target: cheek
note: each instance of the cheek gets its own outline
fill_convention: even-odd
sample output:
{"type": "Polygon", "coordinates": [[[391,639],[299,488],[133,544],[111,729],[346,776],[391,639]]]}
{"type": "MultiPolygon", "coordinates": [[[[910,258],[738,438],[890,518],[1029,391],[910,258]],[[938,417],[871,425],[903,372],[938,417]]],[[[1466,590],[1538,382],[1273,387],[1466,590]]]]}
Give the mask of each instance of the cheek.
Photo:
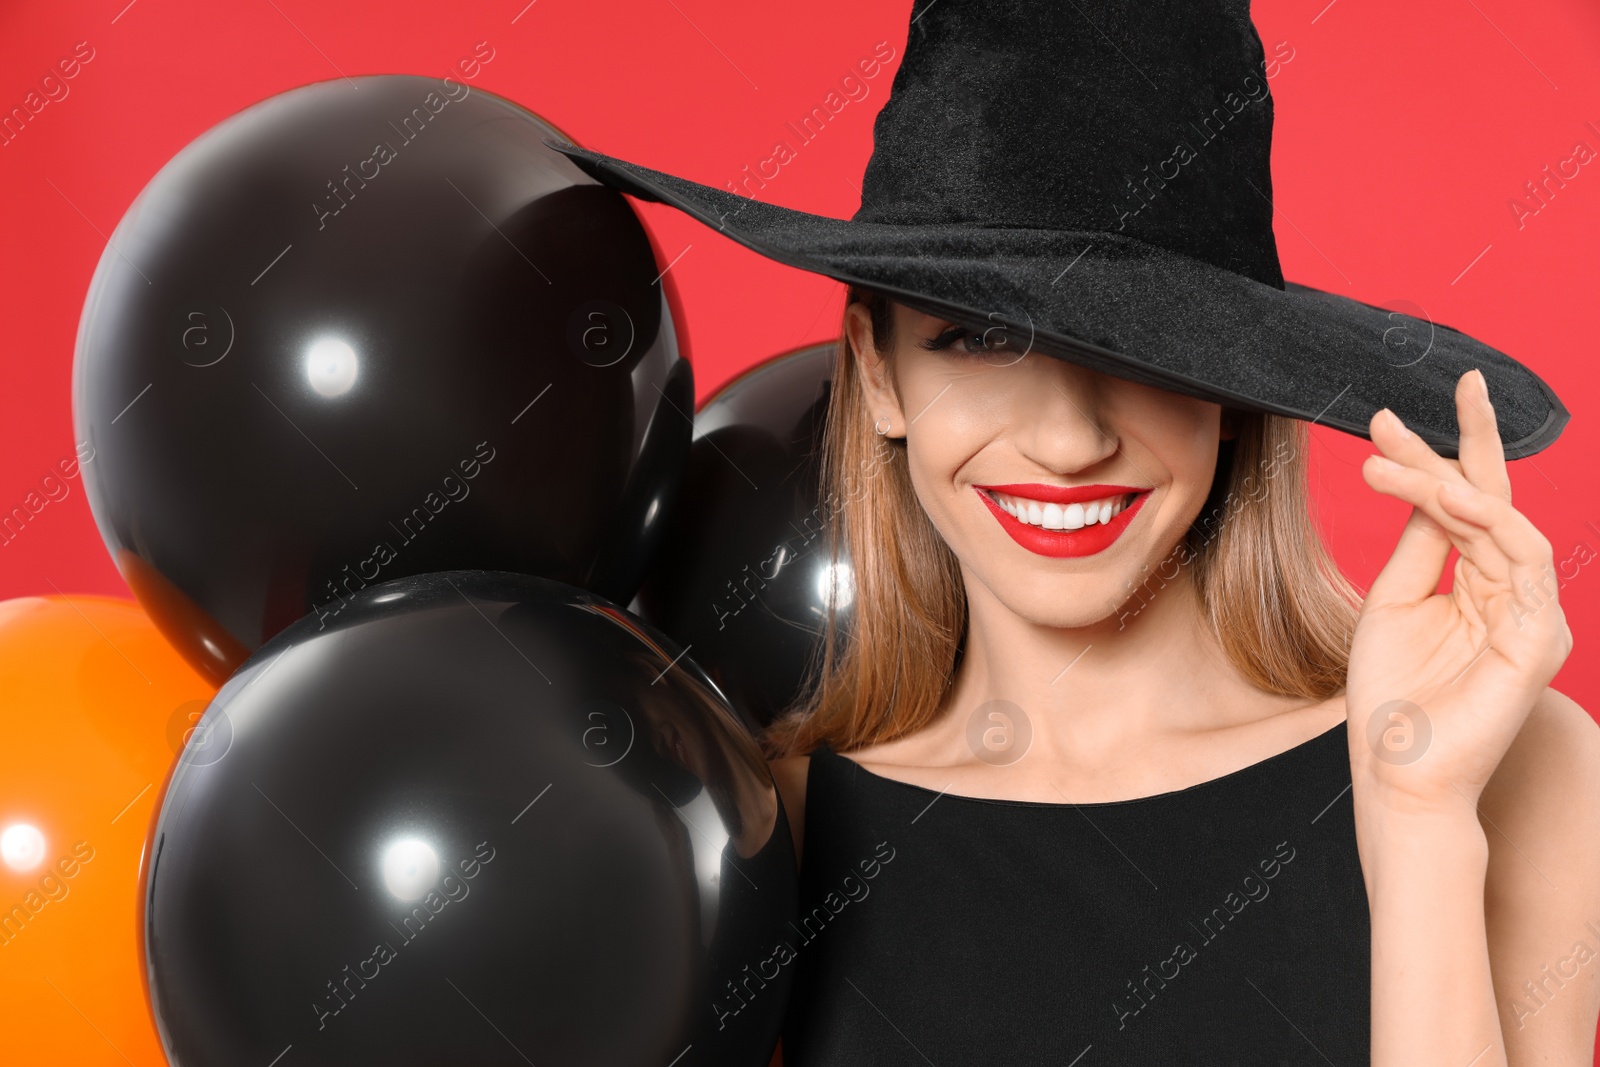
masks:
{"type": "Polygon", "coordinates": [[[965,466],[997,435],[997,420],[1002,419],[1004,404],[992,403],[981,389],[971,388],[968,382],[942,380],[927,393],[906,391],[905,418],[917,420],[910,427],[907,453],[908,469],[913,488],[924,510],[947,541],[960,538],[957,523],[971,520],[971,513],[964,510],[960,494],[973,492],[956,488],[958,479],[965,466]]]}
{"type": "Polygon", "coordinates": [[[1203,497],[1209,489],[1215,472],[1218,455],[1219,437],[1217,421],[1203,416],[1172,425],[1170,436],[1164,443],[1163,454],[1176,486],[1186,486],[1191,492],[1203,497]]]}
{"type": "Polygon", "coordinates": [[[913,482],[932,512],[937,505],[930,494],[949,493],[954,474],[995,432],[997,420],[1002,420],[1007,409],[1005,399],[984,375],[967,372],[961,365],[923,352],[897,356],[894,380],[907,433],[909,466],[913,482]]]}
{"type": "Polygon", "coordinates": [[[1149,471],[1147,476],[1166,484],[1148,517],[1161,551],[1175,543],[1203,509],[1216,475],[1221,422],[1221,406],[1132,383],[1118,392],[1117,424],[1121,427],[1124,450],[1139,469],[1149,471]]]}
{"type": "Polygon", "coordinates": [[[1182,446],[1174,450],[1172,461],[1176,478],[1180,478],[1187,483],[1196,500],[1203,500],[1209,492],[1216,473],[1219,456],[1219,419],[1215,417],[1203,417],[1194,421],[1182,446]]]}
{"type": "Polygon", "coordinates": [[[1149,451],[1161,460],[1176,485],[1199,481],[1202,494],[1209,488],[1220,438],[1221,410],[1218,405],[1141,386],[1128,392],[1123,410],[1123,425],[1133,429],[1149,451]]]}
{"type": "Polygon", "coordinates": [[[908,470],[915,492],[923,507],[941,530],[945,528],[944,516],[952,510],[955,490],[953,484],[956,473],[972,450],[963,446],[963,437],[951,427],[951,419],[935,420],[933,411],[929,411],[914,427],[907,452],[908,470]]]}

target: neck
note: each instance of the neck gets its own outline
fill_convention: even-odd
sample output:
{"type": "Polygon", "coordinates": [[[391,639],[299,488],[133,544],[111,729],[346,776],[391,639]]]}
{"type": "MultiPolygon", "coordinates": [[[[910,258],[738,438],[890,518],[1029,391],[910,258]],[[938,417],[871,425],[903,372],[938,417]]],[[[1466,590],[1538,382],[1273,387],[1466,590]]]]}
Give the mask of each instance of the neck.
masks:
{"type": "Polygon", "coordinates": [[[1304,700],[1267,694],[1249,684],[1233,667],[1208,626],[1187,567],[1157,590],[1147,587],[1099,621],[1082,627],[1061,628],[1030,622],[1003,605],[971,572],[965,573],[969,610],[968,638],[946,709],[936,725],[952,750],[966,743],[968,720],[986,701],[1003,700],[1019,707],[1032,733],[1030,749],[1047,760],[1058,756],[1126,753],[1155,739],[1180,737],[1240,725],[1304,704],[1304,700]]]}

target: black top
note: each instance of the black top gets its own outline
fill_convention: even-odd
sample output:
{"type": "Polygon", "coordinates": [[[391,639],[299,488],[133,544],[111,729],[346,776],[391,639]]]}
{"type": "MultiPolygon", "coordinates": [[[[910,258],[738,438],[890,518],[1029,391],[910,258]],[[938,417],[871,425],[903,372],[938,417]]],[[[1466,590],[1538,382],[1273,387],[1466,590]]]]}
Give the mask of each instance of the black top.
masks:
{"type": "Polygon", "coordinates": [[[952,795],[875,774],[824,746],[812,753],[808,772],[799,925],[794,930],[795,984],[783,1035],[785,1067],[867,1064],[889,1067],[1169,1065],[1364,1065],[1370,1062],[1370,932],[1367,900],[1354,834],[1346,726],[1341,724],[1306,742],[1240,770],[1185,789],[1125,801],[1085,804],[1008,801],[952,795]]]}

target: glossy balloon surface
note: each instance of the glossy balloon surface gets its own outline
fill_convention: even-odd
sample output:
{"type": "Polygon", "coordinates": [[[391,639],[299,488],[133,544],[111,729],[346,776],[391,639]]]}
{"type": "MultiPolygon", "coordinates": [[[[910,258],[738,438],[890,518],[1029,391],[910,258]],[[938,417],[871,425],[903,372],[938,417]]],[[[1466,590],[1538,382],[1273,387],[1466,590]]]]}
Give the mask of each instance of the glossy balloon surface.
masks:
{"type": "Polygon", "coordinates": [[[504,573],[461,571],[399,579],[364,589],[326,629],[307,617],[261,648],[218,693],[200,726],[207,743],[180,759],[163,800],[148,872],[146,939],[155,1011],[172,1061],[192,1067],[254,1063],[431,1065],[766,1065],[777,1038],[794,966],[777,947],[794,941],[796,893],[793,839],[766,765],[747,730],[681,648],[612,603],[555,582],[504,573]]]}
{"type": "Polygon", "coordinates": [[[143,1067],[167,1067],[146,997],[138,928],[140,860],[165,776],[215,690],[170,646],[139,605],[130,599],[74,594],[0,600],[0,1064],[95,1064],[113,1062],[143,1067]]]}
{"type": "Polygon", "coordinates": [[[376,76],[311,84],[268,99],[233,116],[189,144],[150,181],[112,235],[85,301],[74,371],[75,432],[98,453],[84,480],[98,526],[128,584],[188,659],[219,685],[250,651],[306,613],[335,617],[362,586],[416,573],[462,568],[500,569],[549,577],[625,602],[633,595],[688,452],[693,391],[651,239],[622,195],[595,183],[540,140],[560,131],[516,104],[464,84],[410,76],[376,76]]]}
{"type": "Polygon", "coordinates": [[[836,561],[830,553],[826,530],[848,500],[824,501],[819,490],[821,437],[830,397],[836,345],[832,342],[783,355],[751,369],[708,398],[696,416],[694,441],[682,491],[658,554],[636,601],[642,615],[685,644],[736,706],[764,725],[798,697],[813,657],[819,655],[830,605],[836,608],[842,637],[853,625],[854,573],[843,545],[836,561]]]}

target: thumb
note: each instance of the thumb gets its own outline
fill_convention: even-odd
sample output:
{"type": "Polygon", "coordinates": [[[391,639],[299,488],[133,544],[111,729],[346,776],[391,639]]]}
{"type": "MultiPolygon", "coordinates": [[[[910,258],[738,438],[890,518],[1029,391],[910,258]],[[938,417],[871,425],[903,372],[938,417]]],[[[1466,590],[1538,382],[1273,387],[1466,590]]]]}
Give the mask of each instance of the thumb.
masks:
{"type": "Polygon", "coordinates": [[[1443,576],[1443,568],[1453,545],[1446,530],[1419,508],[1413,507],[1411,514],[1397,541],[1395,549],[1367,592],[1365,603],[1375,606],[1387,604],[1414,604],[1435,593],[1443,576]]]}

